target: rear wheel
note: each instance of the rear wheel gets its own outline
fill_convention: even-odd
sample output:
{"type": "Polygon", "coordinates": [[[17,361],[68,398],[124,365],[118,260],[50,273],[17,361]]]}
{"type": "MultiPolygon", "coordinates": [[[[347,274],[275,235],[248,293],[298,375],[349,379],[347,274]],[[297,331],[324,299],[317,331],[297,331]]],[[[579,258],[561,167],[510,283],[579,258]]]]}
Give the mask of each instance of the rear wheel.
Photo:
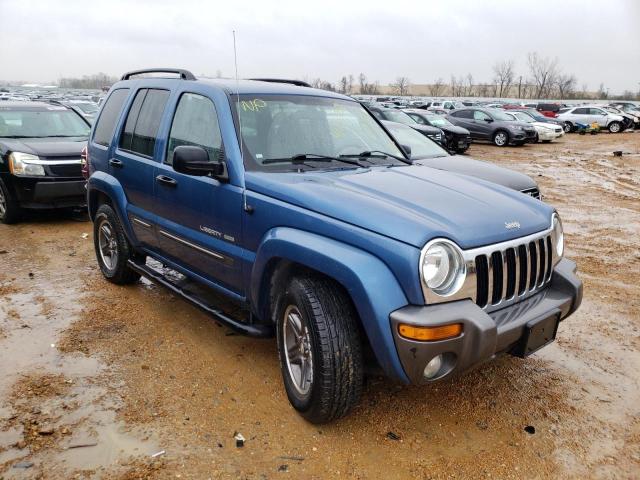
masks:
{"type": "Polygon", "coordinates": [[[312,423],[326,423],[346,415],[357,402],[361,392],[363,380],[363,355],[356,314],[350,300],[338,286],[328,279],[310,276],[295,276],[279,301],[276,312],[278,350],[285,389],[291,405],[305,418],[312,423]]]}
{"type": "Polygon", "coordinates": [[[4,183],[0,178],[0,222],[7,224],[12,224],[19,221],[22,211],[17,201],[4,183]]]}
{"type": "Polygon", "coordinates": [[[508,145],[509,141],[509,136],[507,132],[502,130],[500,130],[495,133],[493,138],[493,142],[496,146],[503,147],[508,145]]]}
{"type": "Polygon", "coordinates": [[[611,134],[612,133],[619,133],[622,131],[622,127],[620,123],[616,121],[614,121],[609,124],[608,128],[611,134]]]}
{"type": "Polygon", "coordinates": [[[572,123],[567,121],[568,122],[564,122],[563,128],[566,133],[569,133],[573,131],[574,127],[572,123]]]}
{"type": "Polygon", "coordinates": [[[104,204],[98,208],[94,221],[94,244],[97,260],[104,277],[111,282],[120,285],[135,283],[141,276],[128,266],[128,260],[133,258],[133,250],[128,241],[116,213],[110,205],[104,204]]]}

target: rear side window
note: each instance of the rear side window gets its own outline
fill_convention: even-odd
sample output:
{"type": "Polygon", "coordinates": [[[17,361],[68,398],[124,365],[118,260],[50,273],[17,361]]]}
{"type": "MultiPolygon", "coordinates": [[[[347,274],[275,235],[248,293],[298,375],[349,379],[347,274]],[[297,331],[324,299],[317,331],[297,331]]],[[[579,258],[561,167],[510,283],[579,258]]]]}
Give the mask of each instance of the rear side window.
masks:
{"type": "Polygon", "coordinates": [[[129,93],[129,89],[118,89],[113,91],[106,101],[95,127],[94,138],[95,143],[105,146],[109,145],[113,136],[117,120],[118,120],[123,104],[129,93]]]}
{"type": "Polygon", "coordinates": [[[172,165],[175,148],[179,146],[198,146],[208,151],[209,161],[223,161],[222,139],[215,106],[209,98],[194,93],[184,93],[180,99],[174,117],[169,137],[167,155],[164,163],[172,165]]]}
{"type": "Polygon", "coordinates": [[[466,118],[470,119],[473,118],[473,112],[475,111],[469,110],[460,110],[462,111],[452,112],[451,115],[457,118],[466,118]]]}
{"type": "Polygon", "coordinates": [[[590,108],[590,114],[593,115],[606,115],[606,111],[605,113],[603,110],[596,108],[590,108]]]}
{"type": "Polygon", "coordinates": [[[162,117],[163,112],[169,96],[169,91],[165,90],[149,89],[145,90],[141,90],[137,93],[126,120],[125,127],[121,136],[120,148],[148,157],[152,157],[154,150],[157,133],[162,117]]]}

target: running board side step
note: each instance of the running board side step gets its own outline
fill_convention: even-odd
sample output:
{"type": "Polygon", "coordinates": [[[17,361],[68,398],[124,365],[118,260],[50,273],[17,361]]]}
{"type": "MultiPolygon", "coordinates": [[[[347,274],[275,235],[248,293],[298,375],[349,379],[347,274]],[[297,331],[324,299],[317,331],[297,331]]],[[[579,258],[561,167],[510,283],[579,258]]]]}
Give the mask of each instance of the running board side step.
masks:
{"type": "Polygon", "coordinates": [[[161,285],[203,311],[213,318],[236,332],[247,336],[265,338],[272,337],[274,333],[272,327],[267,325],[256,325],[246,324],[230,317],[221,310],[212,306],[200,298],[187,292],[183,289],[166,279],[161,273],[146,265],[142,265],[128,259],[128,266],[133,270],[152,281],[161,285]]]}

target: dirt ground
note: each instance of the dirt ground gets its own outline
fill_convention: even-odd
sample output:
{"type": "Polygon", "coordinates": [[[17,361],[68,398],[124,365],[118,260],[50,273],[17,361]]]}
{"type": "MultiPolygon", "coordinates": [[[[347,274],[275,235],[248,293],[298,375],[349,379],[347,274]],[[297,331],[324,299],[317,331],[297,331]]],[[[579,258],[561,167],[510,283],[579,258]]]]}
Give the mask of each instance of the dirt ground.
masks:
{"type": "Polygon", "coordinates": [[[640,133],[588,136],[570,135],[554,144],[504,148],[474,144],[468,154],[528,173],[540,184],[545,201],[557,207],[563,219],[567,244],[566,255],[576,260],[586,289],[581,310],[561,324],[556,342],[525,360],[505,356],[449,381],[426,387],[399,386],[379,377],[368,378],[360,404],[349,417],[328,426],[314,426],[301,419],[289,405],[281,383],[275,341],[250,339],[234,335],[179,299],[146,281],[130,287],[116,287],[103,280],[95,263],[90,223],[65,215],[37,214],[18,226],[0,226],[0,479],[101,478],[109,479],[322,478],[640,478],[640,197],[640,133]],[[237,448],[233,436],[238,431],[247,439],[244,448],[237,448]],[[612,156],[614,149],[626,152],[621,158],[612,156]]]}

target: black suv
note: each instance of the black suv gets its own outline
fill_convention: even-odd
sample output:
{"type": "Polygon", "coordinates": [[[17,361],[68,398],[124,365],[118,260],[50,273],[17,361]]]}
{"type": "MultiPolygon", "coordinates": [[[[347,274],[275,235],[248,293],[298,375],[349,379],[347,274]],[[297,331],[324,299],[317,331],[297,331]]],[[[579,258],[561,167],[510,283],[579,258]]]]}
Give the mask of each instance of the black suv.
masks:
{"type": "Polygon", "coordinates": [[[535,142],[536,136],[536,131],[530,124],[523,122],[515,121],[502,111],[490,108],[479,108],[478,107],[461,109],[454,111],[447,116],[448,120],[455,125],[462,127],[468,130],[474,140],[484,140],[489,141],[501,147],[511,144],[518,145],[535,142]]]}
{"type": "Polygon", "coordinates": [[[23,209],[70,207],[82,206],[86,204],[85,181],[82,176],[81,167],[81,152],[86,143],[90,129],[89,123],[73,110],[64,106],[38,102],[1,102],[0,107],[0,221],[9,224],[18,221],[23,209]]]}

